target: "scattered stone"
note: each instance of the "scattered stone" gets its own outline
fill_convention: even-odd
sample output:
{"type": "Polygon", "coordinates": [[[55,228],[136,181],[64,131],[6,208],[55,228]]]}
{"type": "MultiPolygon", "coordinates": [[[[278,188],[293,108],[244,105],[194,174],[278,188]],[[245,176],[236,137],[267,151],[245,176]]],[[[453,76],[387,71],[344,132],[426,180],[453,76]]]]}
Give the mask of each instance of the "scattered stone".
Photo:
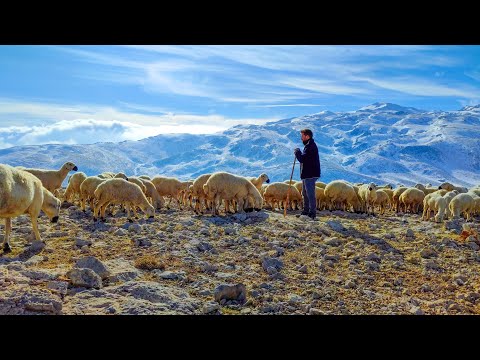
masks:
{"type": "Polygon", "coordinates": [[[113,234],[117,236],[124,236],[128,233],[127,232],[125,229],[119,228],[118,228],[113,234]]]}
{"type": "Polygon", "coordinates": [[[149,238],[137,238],[133,240],[135,245],[135,246],[144,247],[148,247],[152,246],[152,243],[149,238]]]}
{"type": "Polygon", "coordinates": [[[345,231],[346,229],[341,222],[334,220],[329,220],[325,223],[333,230],[339,232],[345,231]]]}
{"type": "Polygon", "coordinates": [[[333,247],[337,247],[341,245],[343,242],[340,238],[334,237],[333,238],[329,238],[324,241],[325,244],[333,247]]]}
{"type": "Polygon", "coordinates": [[[102,262],[95,257],[93,256],[88,256],[80,259],[75,262],[74,268],[87,268],[92,270],[97,274],[103,279],[107,278],[110,274],[110,272],[102,262]]]}
{"type": "Polygon", "coordinates": [[[156,270],[154,272],[156,276],[162,279],[171,280],[182,280],[185,278],[185,274],[182,270],[182,272],[162,271],[156,270]]]}
{"type": "Polygon", "coordinates": [[[425,315],[424,311],[419,307],[418,306],[414,306],[408,311],[411,313],[415,315],[425,315]]]}
{"type": "Polygon", "coordinates": [[[420,256],[423,258],[429,258],[438,257],[438,255],[434,250],[429,248],[425,248],[420,252],[420,256]]]}
{"type": "Polygon", "coordinates": [[[92,270],[88,268],[74,268],[68,272],[67,275],[70,279],[72,284],[75,286],[89,288],[94,288],[99,289],[103,286],[101,277],[96,273],[92,270]]]}
{"type": "Polygon", "coordinates": [[[415,238],[415,235],[412,229],[408,228],[406,231],[405,236],[407,238],[415,238]]]}
{"type": "Polygon", "coordinates": [[[302,273],[306,274],[308,273],[308,269],[306,265],[302,265],[304,266],[299,267],[297,270],[302,273]]]}
{"type": "Polygon", "coordinates": [[[76,238],[75,242],[75,246],[76,246],[80,248],[84,246],[90,246],[94,243],[90,240],[87,240],[79,238],[76,238]]]}
{"type": "Polygon", "coordinates": [[[262,259],[262,266],[268,273],[268,269],[270,268],[274,268],[277,271],[281,270],[283,267],[283,262],[277,258],[265,257],[262,259]]]}
{"type": "Polygon", "coordinates": [[[129,224],[128,229],[129,232],[133,232],[138,234],[139,233],[142,231],[142,226],[138,224],[129,224]]]}
{"type": "Polygon", "coordinates": [[[366,269],[372,271],[376,271],[380,270],[380,266],[379,263],[371,261],[366,261],[365,263],[366,269]]]}
{"type": "Polygon", "coordinates": [[[210,301],[212,302],[208,302],[203,305],[202,312],[205,314],[219,313],[220,309],[221,309],[220,305],[216,302],[210,301]]]}
{"type": "Polygon", "coordinates": [[[348,289],[352,289],[356,287],[356,284],[354,280],[350,279],[348,280],[347,280],[344,286],[344,287],[348,289]]]}
{"type": "Polygon", "coordinates": [[[246,300],[246,288],[244,284],[239,283],[235,285],[229,284],[224,284],[220,285],[215,289],[214,294],[214,298],[216,302],[220,302],[222,299],[239,301],[240,303],[244,303],[246,300]]]}
{"type": "Polygon", "coordinates": [[[52,292],[57,293],[61,295],[65,295],[67,294],[68,286],[68,282],[64,281],[49,281],[47,284],[47,289],[51,290],[52,292]]]}
{"type": "Polygon", "coordinates": [[[315,308],[311,307],[308,312],[309,315],[325,315],[327,314],[323,311],[317,308],[315,308]]]}
{"type": "Polygon", "coordinates": [[[371,261],[378,262],[376,263],[381,263],[381,259],[378,255],[374,253],[370,253],[366,258],[366,260],[371,261]]]}

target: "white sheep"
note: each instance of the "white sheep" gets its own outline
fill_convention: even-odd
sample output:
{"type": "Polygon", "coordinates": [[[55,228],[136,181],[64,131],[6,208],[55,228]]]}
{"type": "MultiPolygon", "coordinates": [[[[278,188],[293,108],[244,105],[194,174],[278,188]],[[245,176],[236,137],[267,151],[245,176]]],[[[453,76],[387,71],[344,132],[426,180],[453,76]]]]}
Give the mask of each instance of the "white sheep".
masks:
{"type": "Polygon", "coordinates": [[[406,213],[409,208],[411,213],[418,213],[419,211],[420,205],[423,205],[423,201],[426,195],[423,191],[417,188],[411,187],[413,188],[408,188],[401,194],[399,198],[399,202],[403,205],[406,213]]]}
{"type": "Polygon", "coordinates": [[[434,211],[435,215],[435,222],[439,222],[443,219],[445,215],[445,211],[447,207],[447,202],[440,192],[437,192],[426,195],[423,201],[423,206],[424,210],[423,211],[422,220],[429,221],[431,211],[434,211]]]}
{"type": "Polygon", "coordinates": [[[456,190],[460,193],[467,193],[468,191],[468,189],[464,187],[459,187],[455,186],[450,183],[446,182],[444,182],[437,188],[440,189],[444,189],[449,191],[456,190]]]}
{"type": "Polygon", "coordinates": [[[146,188],[146,194],[147,198],[151,199],[151,202],[155,209],[160,210],[164,205],[164,199],[158,193],[154,185],[151,181],[141,177],[138,178],[142,181],[146,188]]]}
{"type": "Polygon", "coordinates": [[[99,185],[98,186],[94,193],[97,203],[94,209],[94,221],[96,221],[96,217],[100,214],[102,221],[105,221],[105,210],[109,203],[120,204],[125,204],[127,211],[127,217],[130,222],[132,222],[130,215],[130,207],[138,206],[149,218],[153,218],[155,213],[154,207],[150,204],[141,188],[137,184],[129,182],[123,179],[116,178],[106,180],[99,185]]]}
{"type": "Polygon", "coordinates": [[[324,189],[325,188],[327,184],[323,182],[316,182],[315,185],[316,187],[324,189]]]}
{"type": "Polygon", "coordinates": [[[25,168],[24,170],[34,175],[41,180],[43,186],[48,190],[54,194],[56,190],[60,188],[64,180],[70,171],[77,171],[78,169],[74,163],[70,162],[65,162],[59,170],[36,169],[30,168],[25,168]]]}
{"type": "Polygon", "coordinates": [[[374,205],[376,206],[377,204],[380,208],[381,215],[385,213],[386,205],[388,205],[390,201],[389,196],[385,190],[387,189],[377,189],[376,192],[376,199],[374,205]]]}
{"type": "Polygon", "coordinates": [[[64,196],[64,201],[69,202],[73,197],[73,201],[74,201],[76,195],[80,196],[80,186],[83,181],[87,178],[87,175],[83,172],[78,172],[69,177],[68,182],[68,183],[64,196]]]}
{"type": "Polygon", "coordinates": [[[146,194],[146,187],[142,181],[138,178],[134,176],[128,176],[128,180],[126,181],[133,183],[137,185],[141,188],[143,193],[146,194]]]}
{"type": "Polygon", "coordinates": [[[236,200],[238,207],[238,211],[244,212],[244,204],[250,199],[254,205],[255,210],[260,210],[263,204],[263,200],[262,196],[258,190],[250,181],[243,177],[225,172],[218,172],[211,175],[203,187],[207,199],[213,201],[212,213],[215,215],[222,199],[225,200],[236,200]]]}
{"type": "Polygon", "coordinates": [[[396,213],[399,213],[400,211],[401,204],[399,200],[400,197],[402,193],[408,189],[408,188],[404,186],[400,186],[394,190],[392,198],[392,205],[394,208],[396,213]]]}
{"type": "Polygon", "coordinates": [[[252,177],[247,177],[247,179],[251,181],[254,186],[260,191],[263,183],[270,183],[270,180],[267,174],[263,173],[262,174],[257,177],[258,178],[252,177]]]}
{"type": "Polygon", "coordinates": [[[454,219],[459,218],[460,214],[463,212],[466,219],[469,222],[471,213],[475,211],[475,206],[476,206],[474,198],[470,195],[465,193],[461,193],[457,195],[450,201],[449,208],[451,216],[454,219]]]}
{"type": "Polygon", "coordinates": [[[335,208],[341,208],[345,211],[348,205],[352,206],[355,213],[360,210],[361,204],[353,186],[341,180],[336,180],[327,184],[324,190],[324,194],[330,211],[331,211],[335,208]]]}
{"type": "Polygon", "coordinates": [[[195,210],[194,208],[195,213],[199,214],[203,213],[202,202],[207,210],[209,208],[206,196],[203,189],[203,185],[205,184],[212,174],[203,174],[196,178],[191,186],[190,191],[191,189],[192,196],[195,200],[195,210]]]}
{"type": "Polygon", "coordinates": [[[377,196],[376,189],[377,191],[376,186],[374,183],[366,184],[360,186],[359,189],[358,194],[362,203],[363,212],[364,210],[368,215],[370,207],[372,210],[372,215],[374,215],[374,206],[377,196]]]}
{"type": "Polygon", "coordinates": [[[11,251],[9,240],[11,229],[11,218],[24,214],[30,214],[33,232],[36,240],[41,241],[37,219],[42,209],[52,222],[57,222],[59,214],[61,203],[51,192],[44,188],[40,179],[28,172],[14,168],[8,165],[0,164],[0,217],[5,219],[5,234],[3,242],[3,249],[5,253],[11,251]]]}
{"type": "Polygon", "coordinates": [[[446,202],[446,212],[445,216],[446,218],[450,218],[451,216],[449,205],[451,201],[455,196],[459,194],[458,191],[455,190],[447,192],[445,195],[442,196],[445,198],[446,202]]]}
{"type": "Polygon", "coordinates": [[[81,207],[84,212],[86,211],[86,202],[90,200],[90,207],[93,212],[94,206],[94,199],[95,201],[94,193],[97,187],[102,183],[107,180],[107,179],[96,176],[90,176],[85,179],[80,185],[80,189],[81,207]]]}
{"type": "Polygon", "coordinates": [[[139,178],[147,180],[151,180],[151,177],[147,175],[140,175],[139,178]]]}
{"type": "Polygon", "coordinates": [[[158,176],[156,176],[151,180],[160,196],[168,196],[169,200],[167,204],[167,210],[173,197],[177,202],[180,210],[182,209],[180,199],[181,192],[186,190],[186,182],[182,182],[175,178],[158,176]]]}
{"type": "Polygon", "coordinates": [[[286,203],[287,197],[288,192],[290,191],[289,202],[297,202],[297,204],[302,201],[302,197],[298,190],[292,185],[289,185],[285,183],[278,183],[270,183],[265,189],[263,196],[265,200],[265,203],[269,204],[272,208],[272,210],[275,210],[275,204],[277,203],[279,204],[279,208],[287,206],[288,209],[291,205],[286,203]]]}

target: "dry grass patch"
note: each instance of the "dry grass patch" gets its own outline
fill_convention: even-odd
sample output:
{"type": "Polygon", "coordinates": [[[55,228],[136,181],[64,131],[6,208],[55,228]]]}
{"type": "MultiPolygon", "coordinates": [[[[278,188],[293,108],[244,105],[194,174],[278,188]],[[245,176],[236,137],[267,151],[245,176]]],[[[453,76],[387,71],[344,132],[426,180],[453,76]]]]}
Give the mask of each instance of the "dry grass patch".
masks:
{"type": "Polygon", "coordinates": [[[152,255],[144,255],[135,259],[134,264],[135,267],[139,269],[146,270],[153,270],[157,269],[164,270],[165,266],[156,256],[152,255]]]}

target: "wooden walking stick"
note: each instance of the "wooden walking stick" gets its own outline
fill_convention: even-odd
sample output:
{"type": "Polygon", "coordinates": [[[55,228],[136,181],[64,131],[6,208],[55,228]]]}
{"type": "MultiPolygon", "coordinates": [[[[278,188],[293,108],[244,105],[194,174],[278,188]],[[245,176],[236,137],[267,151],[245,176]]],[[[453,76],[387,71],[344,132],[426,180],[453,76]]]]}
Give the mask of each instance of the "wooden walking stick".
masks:
{"type": "Polygon", "coordinates": [[[284,204],[284,217],[286,217],[287,206],[289,205],[289,200],[291,189],[291,185],[295,164],[296,160],[296,156],[295,155],[294,159],[289,185],[289,187],[287,193],[286,204],[284,204]]]}

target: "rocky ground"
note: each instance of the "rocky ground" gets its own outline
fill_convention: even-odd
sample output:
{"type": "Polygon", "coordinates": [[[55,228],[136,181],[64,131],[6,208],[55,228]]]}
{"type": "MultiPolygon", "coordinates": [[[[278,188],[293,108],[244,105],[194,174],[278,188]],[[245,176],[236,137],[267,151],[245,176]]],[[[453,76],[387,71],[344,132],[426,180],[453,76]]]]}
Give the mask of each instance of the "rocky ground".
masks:
{"type": "MultiPolygon", "coordinates": [[[[480,242],[478,236],[479,222],[449,221],[440,224],[422,221],[418,215],[395,216],[392,212],[374,217],[363,214],[322,211],[315,222],[299,215],[299,211],[290,212],[285,219],[282,212],[263,211],[255,213],[220,216],[197,216],[191,211],[163,210],[153,219],[141,219],[131,225],[122,212],[94,225],[90,210],[85,214],[76,206],[64,204],[58,224],[51,224],[44,215],[39,220],[41,234],[47,245],[32,240],[30,219],[26,215],[12,219],[12,253],[0,254],[0,314],[348,314],[480,314],[480,242]],[[219,285],[241,283],[246,287],[246,301],[220,299],[215,302],[215,290],[219,285]]],[[[3,223],[0,230],[3,239],[4,229],[3,223]]]]}

